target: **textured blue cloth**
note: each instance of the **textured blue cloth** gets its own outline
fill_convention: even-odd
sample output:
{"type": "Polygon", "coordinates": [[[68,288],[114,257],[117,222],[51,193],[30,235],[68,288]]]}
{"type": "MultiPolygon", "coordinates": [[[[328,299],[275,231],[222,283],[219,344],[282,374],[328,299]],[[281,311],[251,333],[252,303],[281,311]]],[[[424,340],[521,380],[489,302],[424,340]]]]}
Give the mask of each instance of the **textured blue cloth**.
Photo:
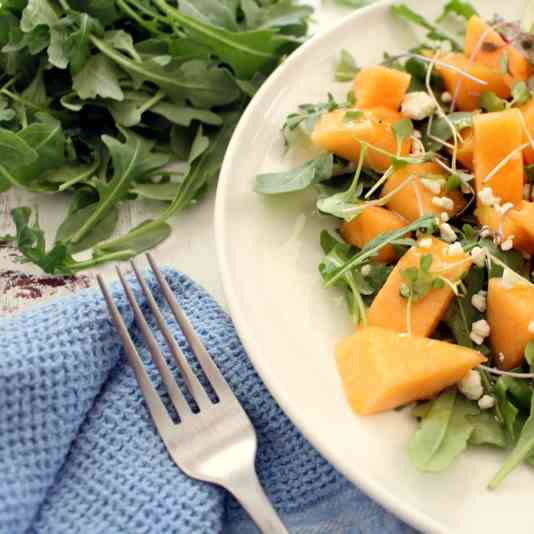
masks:
{"type": "MultiPolygon", "coordinates": [[[[103,534],[210,534],[225,532],[245,534],[256,531],[243,510],[220,488],[188,478],[171,462],[155,430],[100,295],[93,289],[72,298],[56,301],[0,322],[0,533],[103,534]]],[[[180,303],[242,403],[257,430],[259,445],[256,469],[274,504],[294,533],[365,533],[398,534],[412,531],[353,487],[311,447],[278,407],[254,371],[228,317],[206,293],[184,276],[167,270],[167,275],[180,303]]],[[[122,293],[115,285],[113,293],[145,361],[149,359],[122,293]]],[[[150,376],[164,393],[154,366],[149,365],[150,376]]],[[[174,334],[183,349],[187,347],[177,327],[174,334]]],[[[148,279],[161,305],[161,299],[152,278],[148,279]]],[[[137,288],[136,293],[141,302],[145,303],[137,288]]]]}

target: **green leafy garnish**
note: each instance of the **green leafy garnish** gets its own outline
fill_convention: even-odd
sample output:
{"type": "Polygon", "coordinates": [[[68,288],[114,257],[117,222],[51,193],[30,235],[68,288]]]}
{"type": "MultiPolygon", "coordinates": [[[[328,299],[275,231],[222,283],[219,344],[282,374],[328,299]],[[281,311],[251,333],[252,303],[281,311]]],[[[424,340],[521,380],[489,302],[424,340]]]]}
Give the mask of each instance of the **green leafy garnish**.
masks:
{"type": "Polygon", "coordinates": [[[283,171],[279,173],[269,173],[256,176],[256,183],[255,192],[265,194],[277,194],[298,191],[302,190],[314,184],[331,178],[333,170],[333,158],[332,154],[326,154],[309,161],[297,168],[287,171],[283,171]]]}
{"type": "Polygon", "coordinates": [[[532,396],[530,408],[530,415],[524,425],[517,442],[513,450],[499,471],[492,480],[489,485],[489,489],[496,489],[508,475],[534,452],[534,396],[532,396]]]}
{"type": "MultiPolygon", "coordinates": [[[[449,125],[443,117],[441,117],[433,121],[430,133],[432,137],[424,136],[424,141],[428,150],[437,151],[443,147],[443,142],[447,142],[451,139],[453,134],[449,125]]],[[[448,121],[459,131],[472,126],[473,120],[473,114],[470,112],[455,112],[448,115],[447,116],[448,121]]]]}
{"type": "Polygon", "coordinates": [[[405,282],[401,285],[400,292],[401,296],[414,302],[418,301],[425,297],[432,289],[436,289],[443,288],[445,283],[442,278],[433,276],[430,270],[432,265],[433,259],[432,254],[426,254],[421,257],[419,267],[410,267],[401,271],[401,275],[405,282]]]}
{"type": "Polygon", "coordinates": [[[359,68],[356,63],[352,55],[345,48],[341,52],[339,61],[336,67],[335,73],[335,77],[336,81],[343,82],[352,81],[359,70],[359,68]]]}
{"type": "Polygon", "coordinates": [[[464,0],[450,0],[444,7],[442,14],[436,19],[436,22],[441,22],[446,19],[447,15],[454,14],[465,19],[465,20],[469,20],[473,15],[477,15],[479,13],[477,11],[471,3],[464,0]]]}
{"type": "Polygon", "coordinates": [[[419,470],[435,472],[445,470],[465,449],[470,438],[474,431],[475,426],[469,418],[478,414],[479,410],[476,405],[457,394],[455,390],[450,390],[441,394],[436,400],[432,401],[431,406],[408,444],[409,457],[419,470]]]}
{"type": "Polygon", "coordinates": [[[512,100],[509,105],[515,105],[513,104],[521,105],[525,104],[530,98],[530,91],[527,85],[523,80],[518,80],[520,81],[515,82],[512,88],[512,100]]]}
{"type": "Polygon", "coordinates": [[[488,112],[492,112],[501,111],[505,109],[507,104],[506,100],[499,97],[493,92],[486,91],[481,94],[480,99],[480,105],[484,110],[488,112]]]}

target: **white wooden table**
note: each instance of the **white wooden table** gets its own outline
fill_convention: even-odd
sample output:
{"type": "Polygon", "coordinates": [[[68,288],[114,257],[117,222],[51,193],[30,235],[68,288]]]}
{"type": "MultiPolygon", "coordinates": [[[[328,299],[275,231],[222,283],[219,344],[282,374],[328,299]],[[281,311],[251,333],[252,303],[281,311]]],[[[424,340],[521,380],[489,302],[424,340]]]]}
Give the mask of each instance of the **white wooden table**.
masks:
{"type": "MultiPolygon", "coordinates": [[[[177,215],[171,222],[174,229],[171,237],[153,252],[157,258],[164,259],[164,263],[188,274],[205,288],[224,306],[225,302],[223,290],[216,263],[213,217],[215,191],[211,191],[200,204],[177,215]]],[[[86,273],[74,280],[61,281],[44,276],[36,267],[21,263],[21,258],[13,248],[0,246],[0,317],[40,303],[47,299],[75,292],[81,288],[94,285],[95,271],[86,273]]],[[[64,215],[69,196],[33,194],[14,189],[0,195],[0,236],[14,232],[9,213],[13,207],[28,206],[38,210],[40,223],[50,239],[64,215]]],[[[131,203],[123,208],[117,232],[121,234],[161,209],[160,205],[139,200],[131,203]]],[[[317,33],[333,24],[351,11],[334,6],[332,0],[307,0],[315,9],[313,33],[317,33]]],[[[112,265],[107,265],[98,270],[105,275],[112,275],[112,265]]]]}

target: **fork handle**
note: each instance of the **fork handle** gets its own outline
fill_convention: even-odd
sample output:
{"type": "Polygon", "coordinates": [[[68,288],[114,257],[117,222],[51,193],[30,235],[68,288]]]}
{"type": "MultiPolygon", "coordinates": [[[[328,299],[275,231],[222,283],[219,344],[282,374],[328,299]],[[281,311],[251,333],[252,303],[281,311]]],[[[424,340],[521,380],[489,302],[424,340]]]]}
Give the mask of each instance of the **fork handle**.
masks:
{"type": "Polygon", "coordinates": [[[247,472],[241,474],[225,486],[240,503],[263,534],[289,534],[271,503],[259,481],[255,470],[253,468],[247,472]]]}

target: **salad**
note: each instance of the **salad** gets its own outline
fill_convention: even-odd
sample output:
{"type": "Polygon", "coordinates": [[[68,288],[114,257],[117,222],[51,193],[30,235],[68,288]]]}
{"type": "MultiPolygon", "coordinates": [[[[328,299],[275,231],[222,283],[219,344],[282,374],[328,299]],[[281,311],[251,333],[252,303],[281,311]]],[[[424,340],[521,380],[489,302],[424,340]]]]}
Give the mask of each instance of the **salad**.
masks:
{"type": "Polygon", "coordinates": [[[502,448],[505,461],[488,485],[494,490],[512,470],[524,462],[534,465],[534,300],[534,201],[534,37],[523,24],[496,17],[485,21],[468,1],[450,0],[437,20],[431,22],[401,3],[391,8],[394,15],[426,29],[426,38],[419,45],[399,55],[384,54],[382,64],[359,67],[350,53],[343,49],[335,73],[336,81],[350,84],[345,101],[340,102],[330,95],[322,102],[304,104],[288,116],[281,130],[288,150],[306,143],[316,149],[314,158],[288,171],[258,175],[255,189],[261,195],[278,195],[315,188],[318,212],[339,222],[337,232],[324,230],[319,237],[324,256],[318,268],[325,286],[343,294],[356,331],[336,347],[337,366],[349,404],[359,416],[407,407],[418,425],[408,444],[408,455],[419,470],[435,472],[446,469],[468,446],[502,448]]]}

